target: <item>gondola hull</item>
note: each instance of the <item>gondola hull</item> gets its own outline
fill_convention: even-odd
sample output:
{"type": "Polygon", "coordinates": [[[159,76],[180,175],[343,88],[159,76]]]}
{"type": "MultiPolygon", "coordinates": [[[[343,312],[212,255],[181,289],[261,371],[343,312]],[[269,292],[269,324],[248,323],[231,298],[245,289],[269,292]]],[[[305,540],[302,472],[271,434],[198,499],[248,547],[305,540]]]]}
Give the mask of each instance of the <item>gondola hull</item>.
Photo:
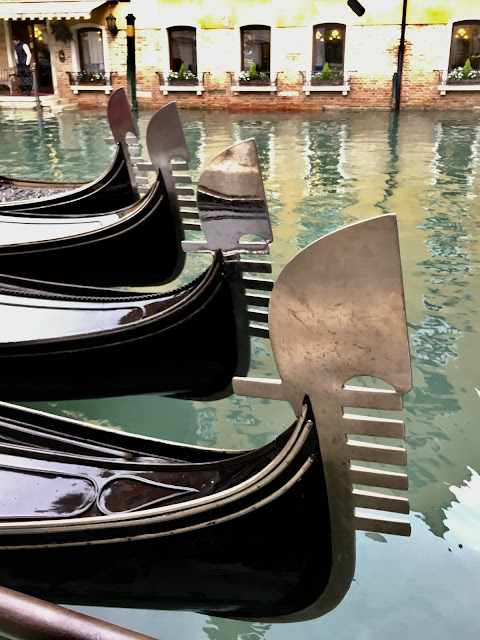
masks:
{"type": "MultiPolygon", "coordinates": [[[[169,282],[180,274],[184,266],[185,256],[181,246],[183,231],[177,210],[170,206],[161,175],[146,197],[132,206],[110,215],[109,219],[87,219],[84,223],[87,230],[67,236],[69,224],[59,221],[59,225],[65,227],[64,237],[56,237],[55,221],[50,225],[52,238],[18,244],[1,244],[0,249],[0,272],[26,278],[101,287],[116,286],[148,286],[169,282]]],[[[33,234],[38,233],[46,234],[43,224],[34,224],[33,234]]]]}
{"type": "Polygon", "coordinates": [[[240,333],[242,289],[241,282],[218,254],[209,270],[190,285],[168,294],[142,294],[125,291],[96,289],[24,281],[3,277],[0,282],[0,314],[3,318],[4,332],[0,348],[0,388],[3,399],[18,400],[66,399],[152,393],[182,397],[207,397],[229,393],[231,380],[236,371],[248,372],[249,352],[249,338],[245,331],[240,333]],[[10,333],[8,342],[5,336],[9,327],[10,333]],[[237,307],[234,298],[241,301],[237,307]]]}
{"type": "MultiPolygon", "coordinates": [[[[89,215],[97,215],[118,210],[133,204],[139,197],[132,185],[123,146],[119,144],[113,162],[105,173],[97,180],[67,191],[46,197],[0,203],[0,215],[51,217],[75,217],[89,215]]],[[[0,184],[13,184],[19,188],[26,189],[33,188],[40,189],[49,187],[39,183],[37,188],[34,181],[17,181],[6,178],[0,178],[0,184]]],[[[52,183],[52,187],[57,184],[56,188],[69,188],[69,184],[52,183]]]]}
{"type": "MultiPolygon", "coordinates": [[[[316,430],[304,414],[300,421],[272,443],[254,452],[223,452],[163,444],[123,434],[114,436],[115,444],[123,437],[127,451],[132,447],[149,456],[153,470],[158,455],[165,461],[156,480],[199,487],[202,496],[172,517],[155,517],[153,510],[112,526],[112,517],[108,526],[75,527],[64,520],[57,530],[43,531],[41,518],[36,533],[22,533],[22,523],[18,522],[14,535],[0,522],[0,582],[5,586],[62,603],[197,611],[222,616],[255,619],[286,619],[309,607],[317,598],[330,578],[330,537],[328,511],[316,430]],[[217,482],[222,488],[216,501],[204,486],[213,487],[217,482]],[[242,491],[242,483],[252,485],[248,491],[242,491]],[[197,510],[194,506],[203,500],[203,507],[197,510]]],[[[80,432],[100,445],[109,443],[109,433],[83,427],[80,432]]],[[[36,419],[21,410],[3,410],[13,421],[34,426],[36,419]]],[[[59,418],[42,418],[40,422],[52,432],[59,428],[62,433],[69,430],[59,418]]],[[[47,455],[51,462],[41,460],[27,466],[58,469],[59,463],[47,455]]],[[[6,449],[2,447],[2,473],[9,473],[6,449]]],[[[133,475],[135,459],[121,471],[133,475]]],[[[130,494],[124,490],[115,507],[130,494]]],[[[121,467],[120,457],[109,465],[121,467]]],[[[35,457],[40,452],[37,440],[35,457]]],[[[76,463],[83,464],[77,453],[76,463]]]]}

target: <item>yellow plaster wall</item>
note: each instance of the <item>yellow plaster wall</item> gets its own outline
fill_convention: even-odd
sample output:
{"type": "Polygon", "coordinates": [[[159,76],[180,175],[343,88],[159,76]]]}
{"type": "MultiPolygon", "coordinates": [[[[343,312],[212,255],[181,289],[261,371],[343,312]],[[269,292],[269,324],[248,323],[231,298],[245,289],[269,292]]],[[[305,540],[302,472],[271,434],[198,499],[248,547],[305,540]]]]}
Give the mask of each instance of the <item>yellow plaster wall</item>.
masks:
{"type": "MultiPolygon", "coordinates": [[[[268,24],[272,26],[285,27],[305,26],[319,22],[338,22],[355,25],[401,24],[403,0],[361,0],[367,12],[360,18],[347,6],[346,0],[169,0],[133,0],[129,3],[120,3],[113,7],[107,7],[107,13],[111,10],[117,18],[117,26],[121,29],[125,29],[125,16],[132,12],[136,18],[136,27],[142,29],[196,23],[205,29],[221,29],[250,24],[268,24]]],[[[480,14],[480,6],[477,0],[410,0],[407,5],[407,24],[437,24],[446,23],[451,19],[466,17],[473,17],[480,14]]]]}

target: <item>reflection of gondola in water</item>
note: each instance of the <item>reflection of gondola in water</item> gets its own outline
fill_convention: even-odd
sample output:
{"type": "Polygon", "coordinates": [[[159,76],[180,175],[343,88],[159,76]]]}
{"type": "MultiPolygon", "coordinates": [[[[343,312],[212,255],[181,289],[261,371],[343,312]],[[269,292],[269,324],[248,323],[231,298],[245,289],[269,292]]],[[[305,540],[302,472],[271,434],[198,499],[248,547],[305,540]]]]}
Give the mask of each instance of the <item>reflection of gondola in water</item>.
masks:
{"type": "Polygon", "coordinates": [[[298,420],[274,441],[257,450],[234,452],[179,445],[109,430],[9,405],[1,404],[1,474],[4,479],[0,515],[0,584],[61,602],[188,610],[226,617],[278,621],[296,621],[314,618],[333,609],[346,594],[354,574],[355,528],[409,535],[409,522],[357,513],[359,508],[408,513],[408,502],[400,497],[356,489],[354,485],[406,489],[406,475],[358,466],[352,460],[405,464],[405,450],[353,439],[350,434],[402,438],[402,422],[342,414],[342,406],[399,409],[410,384],[410,368],[399,252],[395,216],[387,215],[342,229],[311,245],[290,262],[279,277],[271,295],[269,322],[273,349],[281,380],[235,379],[236,392],[290,401],[298,420]],[[389,391],[350,387],[344,384],[357,375],[379,376],[395,388],[389,391]]]}
{"type": "Polygon", "coordinates": [[[128,144],[130,140],[129,133],[138,136],[124,88],[120,88],[114,91],[110,97],[107,109],[107,115],[113,138],[112,142],[117,146],[116,154],[110,166],[104,174],[95,180],[86,183],[41,181],[0,176],[0,185],[11,186],[21,194],[32,191],[41,195],[42,191],[59,190],[64,192],[41,197],[20,200],[15,195],[15,201],[0,202],[0,215],[28,213],[29,216],[57,216],[62,217],[75,216],[96,215],[124,208],[134,203],[138,198],[137,186],[130,157],[128,144]]]}
{"type": "MultiPolygon", "coordinates": [[[[178,397],[216,397],[230,394],[232,376],[247,374],[250,354],[248,304],[265,305],[269,299],[254,293],[246,295],[245,289],[271,288],[270,281],[244,277],[245,272],[270,271],[270,264],[239,260],[240,253],[253,252],[267,253],[272,235],[254,140],[236,144],[215,158],[200,177],[197,194],[199,212],[206,238],[205,243],[188,243],[187,249],[212,251],[212,264],[205,272],[183,287],[162,293],[145,293],[34,281],[6,275],[0,276],[0,318],[3,328],[0,340],[0,385],[3,399],[21,400],[99,397],[153,392],[178,397]],[[239,242],[244,234],[251,234],[264,238],[261,244],[239,242]],[[222,194],[218,184],[226,184],[222,194]]],[[[179,241],[159,253],[152,251],[157,238],[143,240],[151,250],[141,266],[145,271],[143,281],[149,277],[148,267],[155,274],[156,260],[161,267],[169,252],[184,254],[179,241]]],[[[165,215],[172,211],[166,192],[156,202],[165,205],[165,215]]],[[[98,275],[105,281],[112,272],[113,266],[109,264],[109,270],[98,275]]],[[[265,311],[255,314],[255,318],[266,319],[265,311]]],[[[151,194],[142,201],[145,206],[155,196],[151,194]]],[[[125,261],[126,251],[117,258],[125,261]]],[[[125,275],[127,280],[129,265],[127,261],[125,275]]],[[[160,172],[158,188],[162,185],[160,172]]]]}

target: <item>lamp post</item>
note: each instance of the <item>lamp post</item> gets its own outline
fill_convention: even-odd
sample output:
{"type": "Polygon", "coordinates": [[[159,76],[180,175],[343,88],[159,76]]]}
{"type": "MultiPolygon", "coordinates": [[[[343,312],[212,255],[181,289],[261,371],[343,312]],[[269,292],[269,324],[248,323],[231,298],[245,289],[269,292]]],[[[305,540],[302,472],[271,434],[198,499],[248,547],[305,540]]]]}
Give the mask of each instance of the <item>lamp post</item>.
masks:
{"type": "Polygon", "coordinates": [[[134,24],[136,19],[134,15],[130,13],[126,17],[127,28],[126,32],[127,46],[127,83],[129,90],[132,109],[136,112],[138,108],[136,96],[136,73],[135,50],[135,28],[134,24]]]}

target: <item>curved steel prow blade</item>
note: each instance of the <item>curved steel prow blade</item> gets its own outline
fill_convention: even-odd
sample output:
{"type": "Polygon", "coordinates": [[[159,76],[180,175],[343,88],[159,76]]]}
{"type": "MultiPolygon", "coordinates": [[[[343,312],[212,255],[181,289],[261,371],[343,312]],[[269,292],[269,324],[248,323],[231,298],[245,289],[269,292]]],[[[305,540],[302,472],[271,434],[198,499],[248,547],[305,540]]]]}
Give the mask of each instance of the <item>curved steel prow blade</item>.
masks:
{"type": "Polygon", "coordinates": [[[267,254],[273,237],[255,140],[248,139],[230,147],[214,158],[201,175],[197,187],[197,204],[200,222],[206,242],[183,242],[184,251],[198,251],[203,252],[220,250],[225,253],[252,253],[267,254]],[[246,235],[259,236],[263,242],[240,242],[241,238],[246,235]]]}
{"type": "Polygon", "coordinates": [[[355,563],[355,529],[410,535],[409,521],[357,512],[357,508],[408,513],[408,500],[393,495],[357,490],[354,484],[391,489],[407,489],[406,475],[354,465],[352,461],[406,465],[406,451],[400,447],[390,447],[352,438],[351,435],[404,438],[404,425],[399,421],[343,413],[345,407],[391,410],[402,409],[402,396],[411,389],[411,369],[396,216],[388,214],[349,226],[319,239],[302,251],[284,268],[274,286],[269,306],[269,328],[274,356],[281,380],[234,379],[233,388],[237,394],[288,400],[298,416],[306,395],[310,399],[317,428],[328,495],[332,541],[332,563],[331,578],[320,600],[302,613],[301,620],[326,613],[340,602],[351,584],[355,563]],[[387,382],[394,389],[384,390],[349,386],[348,381],[359,376],[371,376],[387,382]]]}
{"type": "Polygon", "coordinates": [[[180,217],[180,211],[172,171],[172,159],[177,158],[182,158],[186,166],[177,168],[187,168],[190,157],[176,103],[172,102],[159,109],[152,117],[147,127],[146,136],[147,146],[152,165],[156,173],[161,172],[170,201],[170,205],[176,208],[180,217]]]}
{"type": "Polygon", "coordinates": [[[137,180],[131,159],[129,143],[133,141],[127,138],[128,133],[133,134],[135,143],[138,139],[138,132],[132,114],[130,105],[124,88],[120,87],[113,92],[110,97],[107,108],[107,117],[112,133],[113,139],[106,140],[108,144],[115,143],[121,146],[129,174],[131,184],[135,194],[138,194],[138,185],[137,180]]]}
{"type": "Polygon", "coordinates": [[[110,96],[107,108],[107,117],[112,133],[115,142],[126,144],[127,133],[131,133],[138,138],[138,132],[132,114],[130,105],[124,88],[122,87],[115,90],[110,96]]]}

